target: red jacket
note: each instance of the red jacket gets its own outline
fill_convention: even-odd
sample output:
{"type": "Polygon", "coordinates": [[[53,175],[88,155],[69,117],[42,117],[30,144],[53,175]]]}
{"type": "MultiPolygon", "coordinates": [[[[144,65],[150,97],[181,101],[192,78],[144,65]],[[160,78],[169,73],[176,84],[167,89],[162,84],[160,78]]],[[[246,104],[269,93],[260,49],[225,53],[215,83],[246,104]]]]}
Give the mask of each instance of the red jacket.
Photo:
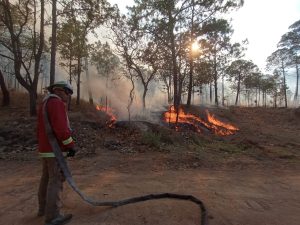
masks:
{"type": "MultiPolygon", "coordinates": [[[[47,103],[46,109],[48,113],[49,121],[62,151],[66,152],[70,148],[74,146],[74,142],[71,135],[71,130],[69,126],[69,122],[66,108],[65,104],[57,95],[51,94],[49,99],[47,103]]],[[[50,144],[46,133],[44,121],[43,116],[43,105],[45,104],[45,100],[39,107],[38,116],[37,134],[38,142],[38,149],[41,157],[55,157],[50,144]]]]}

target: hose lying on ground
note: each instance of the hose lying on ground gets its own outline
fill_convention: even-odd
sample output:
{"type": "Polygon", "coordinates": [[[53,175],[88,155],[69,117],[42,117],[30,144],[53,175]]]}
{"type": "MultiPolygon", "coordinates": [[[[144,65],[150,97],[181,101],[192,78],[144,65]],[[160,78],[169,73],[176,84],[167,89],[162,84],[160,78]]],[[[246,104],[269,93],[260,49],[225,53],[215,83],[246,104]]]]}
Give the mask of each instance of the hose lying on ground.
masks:
{"type": "Polygon", "coordinates": [[[43,117],[45,125],[46,132],[56,158],[57,158],[59,165],[62,170],[67,181],[74,191],[79,194],[80,197],[86,202],[94,206],[106,206],[117,207],[129,204],[134,203],[150,200],[166,198],[184,200],[192,201],[200,207],[201,211],[201,225],[207,225],[207,212],[203,202],[197,198],[191,195],[185,195],[170,193],[151,194],[147,195],[141,196],[125,199],[118,201],[97,201],[89,197],[82,193],[75,183],[68,167],[56,138],[55,137],[51,126],[49,122],[48,115],[46,108],[46,106],[48,99],[46,99],[43,108],[43,117]]]}

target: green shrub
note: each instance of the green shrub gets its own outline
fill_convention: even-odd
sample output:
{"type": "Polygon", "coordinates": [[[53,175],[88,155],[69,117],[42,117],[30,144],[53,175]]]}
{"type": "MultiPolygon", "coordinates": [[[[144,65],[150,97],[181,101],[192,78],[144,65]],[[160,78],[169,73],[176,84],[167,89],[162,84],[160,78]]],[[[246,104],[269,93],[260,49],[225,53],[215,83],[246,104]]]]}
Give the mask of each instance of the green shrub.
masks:
{"type": "Polygon", "coordinates": [[[147,145],[151,147],[159,148],[161,144],[162,140],[161,142],[161,135],[160,133],[156,133],[149,131],[145,132],[144,132],[142,136],[142,143],[147,145]]]}

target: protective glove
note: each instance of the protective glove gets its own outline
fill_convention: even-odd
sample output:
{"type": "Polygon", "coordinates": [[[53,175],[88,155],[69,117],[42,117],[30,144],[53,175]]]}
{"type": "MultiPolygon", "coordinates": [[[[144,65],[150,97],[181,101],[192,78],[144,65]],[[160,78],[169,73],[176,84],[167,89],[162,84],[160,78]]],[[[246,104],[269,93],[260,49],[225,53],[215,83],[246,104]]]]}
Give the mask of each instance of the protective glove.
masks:
{"type": "Polygon", "coordinates": [[[76,153],[76,150],[73,148],[69,148],[71,149],[68,149],[67,157],[74,157],[76,153]]]}

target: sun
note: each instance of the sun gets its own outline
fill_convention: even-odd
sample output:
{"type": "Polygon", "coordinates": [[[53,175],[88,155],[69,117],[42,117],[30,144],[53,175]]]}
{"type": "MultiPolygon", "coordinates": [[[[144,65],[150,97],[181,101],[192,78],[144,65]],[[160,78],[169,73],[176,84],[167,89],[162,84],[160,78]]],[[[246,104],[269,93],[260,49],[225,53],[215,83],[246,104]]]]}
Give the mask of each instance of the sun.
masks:
{"type": "Polygon", "coordinates": [[[192,52],[198,52],[200,48],[200,47],[197,41],[195,41],[193,42],[191,48],[192,46],[192,52]]]}

